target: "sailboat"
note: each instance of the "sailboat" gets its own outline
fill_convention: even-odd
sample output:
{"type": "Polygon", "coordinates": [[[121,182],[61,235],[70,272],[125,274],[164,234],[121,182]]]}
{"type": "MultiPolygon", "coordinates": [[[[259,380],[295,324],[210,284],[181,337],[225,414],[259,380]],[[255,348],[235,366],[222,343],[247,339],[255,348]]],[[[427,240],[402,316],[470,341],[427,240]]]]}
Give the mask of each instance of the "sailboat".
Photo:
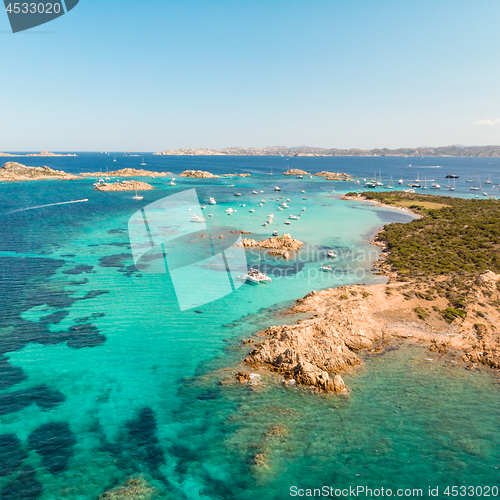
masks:
{"type": "Polygon", "coordinates": [[[271,173],[270,171],[269,175],[273,175],[273,169],[271,165],[271,173]]]}
{"type": "Polygon", "coordinates": [[[402,170],[401,172],[401,176],[398,182],[400,185],[403,185],[404,181],[403,182],[402,170]]]}
{"type": "Polygon", "coordinates": [[[388,189],[394,189],[394,187],[392,175],[391,174],[391,179],[389,184],[385,186],[388,189]]]}
{"type": "Polygon", "coordinates": [[[486,182],[488,184],[493,184],[491,180],[490,179],[490,173],[488,179],[486,182]]]}
{"type": "MultiPolygon", "coordinates": [[[[479,177],[478,175],[479,189],[480,190],[482,190],[481,182],[479,177]]],[[[488,196],[488,193],[485,192],[481,193],[485,196],[488,196]]]]}
{"type": "Polygon", "coordinates": [[[376,183],[376,186],[383,186],[383,184],[381,180],[381,172],[379,169],[379,179],[376,183]]]}
{"type": "Polygon", "coordinates": [[[114,157],[113,162],[116,162],[116,157],[114,157]]]}
{"type": "Polygon", "coordinates": [[[177,184],[173,181],[175,181],[175,177],[172,177],[172,178],[169,184],[170,186],[174,186],[177,184]]]}
{"type": "Polygon", "coordinates": [[[143,198],[143,196],[137,194],[137,189],[135,192],[135,196],[132,198],[135,200],[142,200],[143,198]]]}
{"type": "Polygon", "coordinates": [[[453,186],[450,187],[450,189],[451,191],[455,191],[455,178],[453,178],[453,186]]]}
{"type": "Polygon", "coordinates": [[[144,160],[144,157],[142,157],[142,161],[141,166],[146,166],[146,164],[144,160]]]}
{"type": "Polygon", "coordinates": [[[424,186],[421,186],[422,189],[427,189],[426,181],[426,177],[424,177],[424,186]]]}

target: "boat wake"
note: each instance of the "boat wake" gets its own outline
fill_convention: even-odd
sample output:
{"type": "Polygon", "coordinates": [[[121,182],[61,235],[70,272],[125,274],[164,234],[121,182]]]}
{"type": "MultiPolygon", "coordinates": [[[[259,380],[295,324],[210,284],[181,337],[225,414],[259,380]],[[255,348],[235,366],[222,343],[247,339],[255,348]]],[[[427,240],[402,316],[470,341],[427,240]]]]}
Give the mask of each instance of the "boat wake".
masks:
{"type": "Polygon", "coordinates": [[[89,200],[87,199],[84,199],[80,200],[76,200],[56,203],[37,206],[18,209],[8,212],[7,212],[2,215],[7,215],[23,211],[33,210],[43,208],[54,206],[69,204],[80,203],[86,202],[89,200]]]}

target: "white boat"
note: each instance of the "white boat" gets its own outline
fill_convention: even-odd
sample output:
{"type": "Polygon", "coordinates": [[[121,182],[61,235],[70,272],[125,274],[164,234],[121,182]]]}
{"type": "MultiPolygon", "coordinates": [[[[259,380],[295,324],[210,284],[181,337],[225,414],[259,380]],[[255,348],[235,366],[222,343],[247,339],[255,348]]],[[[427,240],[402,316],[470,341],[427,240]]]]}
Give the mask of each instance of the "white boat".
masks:
{"type": "Polygon", "coordinates": [[[289,207],[286,202],[283,202],[281,205],[282,208],[289,208],[289,207]]]}
{"type": "Polygon", "coordinates": [[[305,211],[307,209],[304,207],[303,206],[302,211],[305,211]]]}
{"type": "Polygon", "coordinates": [[[289,225],[290,223],[289,219],[288,221],[287,219],[285,222],[286,225],[289,225]]]}
{"type": "Polygon", "coordinates": [[[471,183],[474,181],[471,179],[466,180],[467,183],[471,183]]]}
{"type": "Polygon", "coordinates": [[[236,192],[235,194],[234,192],[234,196],[241,196],[241,193],[236,192]]]}
{"type": "Polygon", "coordinates": [[[303,197],[303,200],[307,200],[307,197],[303,197]]]}
{"type": "Polygon", "coordinates": [[[278,234],[278,231],[274,231],[273,234],[273,236],[278,236],[279,232],[278,234]]]}
{"type": "Polygon", "coordinates": [[[298,217],[294,215],[290,215],[289,218],[290,219],[294,220],[298,220],[298,217]]]}
{"type": "Polygon", "coordinates": [[[300,175],[296,177],[299,179],[302,179],[303,177],[304,176],[300,175]]]}
{"type": "Polygon", "coordinates": [[[306,192],[303,190],[300,192],[304,194],[306,192]]]}
{"type": "Polygon", "coordinates": [[[206,206],[205,205],[201,205],[201,209],[206,209],[206,206]]]}
{"type": "Polygon", "coordinates": [[[175,181],[175,178],[173,177],[170,182],[169,184],[170,186],[174,186],[177,184],[173,181],[175,181]]]}
{"type": "Polygon", "coordinates": [[[275,186],[274,189],[274,191],[281,191],[281,188],[277,186],[275,186]]]}
{"type": "Polygon", "coordinates": [[[244,276],[240,276],[237,278],[242,279],[248,281],[252,283],[259,284],[262,282],[272,282],[272,279],[268,276],[257,269],[252,269],[244,276]]]}
{"type": "Polygon", "coordinates": [[[403,185],[404,181],[403,182],[402,170],[401,172],[401,176],[398,182],[400,184],[398,185],[403,185]]]}
{"type": "Polygon", "coordinates": [[[432,183],[431,185],[431,189],[439,189],[442,187],[437,183],[432,183]]]}
{"type": "Polygon", "coordinates": [[[138,196],[137,191],[134,192],[136,193],[135,196],[132,198],[135,200],[142,200],[143,198],[144,197],[139,195],[138,196]]]}
{"type": "Polygon", "coordinates": [[[492,184],[494,183],[490,180],[490,176],[489,174],[488,180],[485,182],[488,184],[492,184]]]}
{"type": "Polygon", "coordinates": [[[335,258],[337,257],[337,255],[333,250],[329,250],[328,253],[328,257],[335,258]]]}
{"type": "Polygon", "coordinates": [[[212,197],[211,198],[210,196],[209,201],[208,203],[211,205],[215,205],[216,204],[216,200],[212,197]]]}
{"type": "Polygon", "coordinates": [[[394,185],[392,176],[391,175],[391,179],[388,185],[385,186],[385,188],[390,189],[394,189],[394,185]]]}
{"type": "Polygon", "coordinates": [[[226,213],[231,214],[235,211],[231,208],[229,208],[225,210],[226,213]]]}
{"type": "Polygon", "coordinates": [[[251,214],[252,213],[255,212],[255,209],[251,208],[253,209],[250,209],[251,214]]]}
{"type": "Polygon", "coordinates": [[[253,189],[252,194],[258,194],[258,192],[254,190],[253,189]]]}
{"type": "Polygon", "coordinates": [[[206,222],[206,219],[195,214],[190,221],[196,223],[201,223],[206,222]]]}
{"type": "Polygon", "coordinates": [[[274,214],[268,214],[268,217],[273,218],[274,216],[274,214]]]}
{"type": "Polygon", "coordinates": [[[329,265],[323,265],[325,266],[321,266],[321,270],[326,271],[334,272],[333,271],[335,270],[329,265]]]}
{"type": "Polygon", "coordinates": [[[146,166],[146,164],[144,160],[144,158],[143,156],[141,166],[146,166]]]}
{"type": "Polygon", "coordinates": [[[266,200],[262,199],[261,202],[262,203],[266,203],[266,200]]]}
{"type": "Polygon", "coordinates": [[[113,162],[116,162],[116,157],[114,157],[113,162]]]}

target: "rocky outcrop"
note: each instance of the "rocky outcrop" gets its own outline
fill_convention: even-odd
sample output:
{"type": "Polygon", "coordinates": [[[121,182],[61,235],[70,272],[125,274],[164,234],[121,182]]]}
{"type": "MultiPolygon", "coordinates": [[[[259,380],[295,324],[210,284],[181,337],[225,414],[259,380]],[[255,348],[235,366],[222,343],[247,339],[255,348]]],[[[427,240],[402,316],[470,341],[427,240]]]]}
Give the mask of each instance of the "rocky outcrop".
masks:
{"type": "Polygon", "coordinates": [[[157,497],[159,492],[142,477],[132,477],[122,485],[99,495],[99,500],[151,500],[157,497]]]}
{"type": "Polygon", "coordinates": [[[291,176],[294,175],[311,175],[307,172],[299,169],[291,169],[286,172],[283,173],[283,175],[291,176]]]}
{"type": "Polygon", "coordinates": [[[298,300],[294,310],[298,312],[319,311],[321,317],[303,321],[295,325],[272,326],[260,334],[268,339],[258,344],[245,360],[249,365],[264,365],[284,375],[286,379],[294,379],[298,384],[314,387],[329,392],[346,392],[345,384],[340,376],[331,378],[331,375],[339,375],[362,363],[355,351],[369,347],[383,336],[382,331],[375,322],[367,322],[362,329],[355,321],[356,316],[364,313],[363,300],[344,301],[345,287],[321,292],[313,292],[298,300]]]}
{"type": "Polygon", "coordinates": [[[212,173],[206,171],[196,170],[187,170],[180,174],[180,177],[195,178],[219,178],[220,176],[212,174],[212,173]]]}
{"type": "Polygon", "coordinates": [[[292,238],[290,234],[285,234],[282,236],[270,237],[269,239],[258,241],[254,239],[244,238],[234,246],[242,246],[246,248],[255,247],[259,247],[265,249],[270,249],[269,254],[281,256],[285,258],[290,258],[290,252],[297,252],[303,244],[303,242],[292,238]]]}
{"type": "Polygon", "coordinates": [[[497,328],[500,323],[500,276],[489,271],[474,279],[464,281],[459,291],[454,291],[456,277],[449,279],[450,287],[445,286],[444,276],[426,283],[421,280],[406,283],[398,282],[367,287],[351,286],[311,292],[297,301],[292,310],[299,313],[314,313],[317,317],[300,321],[294,325],[272,326],[259,334],[263,340],[257,343],[244,361],[254,367],[265,366],[285,376],[285,381],[293,379],[299,384],[331,392],[343,392],[347,389],[340,375],[361,363],[359,352],[366,349],[368,353],[382,352],[384,344],[396,339],[428,346],[431,355],[448,356],[451,363],[460,366],[474,367],[481,363],[500,370],[500,333],[497,328]],[[428,289],[444,289],[443,294],[429,294],[428,289]]]}
{"type": "Polygon", "coordinates": [[[88,172],[79,174],[85,177],[110,177],[108,176],[117,177],[163,177],[173,175],[172,173],[168,172],[159,172],[149,171],[141,169],[128,168],[124,168],[116,171],[108,172],[105,174],[101,172],[94,172],[92,173],[88,172]]]}
{"type": "Polygon", "coordinates": [[[53,179],[70,180],[81,179],[81,177],[64,172],[52,169],[46,166],[42,167],[30,167],[14,162],[6,162],[0,169],[0,181],[8,182],[42,180],[53,179]]]}
{"type": "Polygon", "coordinates": [[[101,191],[139,191],[150,190],[155,189],[151,185],[141,181],[121,181],[123,182],[107,183],[102,183],[96,186],[94,190],[101,191]]]}
{"type": "Polygon", "coordinates": [[[328,180],[341,181],[351,181],[355,180],[351,178],[348,174],[344,173],[337,173],[326,171],[322,171],[317,173],[313,175],[320,177],[325,177],[327,181],[328,180]]]}

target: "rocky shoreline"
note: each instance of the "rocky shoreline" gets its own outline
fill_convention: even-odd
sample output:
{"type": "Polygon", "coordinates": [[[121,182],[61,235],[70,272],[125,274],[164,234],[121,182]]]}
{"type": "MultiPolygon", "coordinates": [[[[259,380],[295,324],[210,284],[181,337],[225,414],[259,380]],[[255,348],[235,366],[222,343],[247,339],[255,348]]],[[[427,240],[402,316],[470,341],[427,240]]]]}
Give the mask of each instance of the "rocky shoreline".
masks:
{"type": "Polygon", "coordinates": [[[120,181],[122,182],[108,183],[102,183],[96,186],[95,189],[97,191],[107,191],[105,192],[114,191],[139,191],[150,190],[155,189],[150,184],[140,181],[120,181]]]}
{"type": "Polygon", "coordinates": [[[446,358],[451,364],[468,369],[476,369],[481,364],[500,371],[500,333],[495,329],[500,320],[500,310],[496,307],[500,299],[500,276],[488,271],[467,284],[467,291],[462,312],[454,316],[447,297],[431,296],[418,288],[420,282],[394,283],[369,286],[356,285],[311,292],[297,301],[291,312],[315,314],[313,318],[299,321],[293,325],[273,326],[257,334],[257,338],[251,341],[255,348],[245,358],[246,365],[253,370],[266,369],[282,374],[285,384],[297,384],[327,392],[348,392],[340,375],[352,371],[363,364],[363,353],[382,352],[394,341],[404,341],[428,348],[426,360],[431,362],[446,358]]]}
{"type": "MultiPolygon", "coordinates": [[[[412,344],[427,350],[423,362],[443,361],[458,368],[474,370],[484,367],[500,371],[500,333],[497,328],[500,323],[500,275],[490,271],[474,274],[461,273],[424,275],[404,280],[387,260],[390,251],[385,240],[377,236],[372,243],[382,247],[382,254],[375,266],[379,273],[388,277],[388,283],[369,286],[354,285],[311,292],[297,301],[289,313],[306,314],[309,318],[298,320],[294,325],[271,326],[244,343],[253,347],[245,358],[246,370],[259,372],[263,370],[279,373],[286,385],[301,385],[322,392],[349,393],[342,379],[342,374],[351,372],[363,364],[363,358],[373,353],[382,353],[396,343],[412,344]]],[[[418,217],[423,216],[406,208],[380,203],[358,195],[343,197],[348,200],[367,201],[389,208],[401,209],[418,217]]],[[[246,383],[240,373],[238,381],[246,383]]]]}
{"type": "Polygon", "coordinates": [[[46,166],[42,167],[30,167],[14,162],[6,162],[0,169],[0,181],[8,182],[25,181],[32,181],[53,179],[68,180],[74,180],[81,179],[81,177],[61,171],[52,169],[46,166]]]}

